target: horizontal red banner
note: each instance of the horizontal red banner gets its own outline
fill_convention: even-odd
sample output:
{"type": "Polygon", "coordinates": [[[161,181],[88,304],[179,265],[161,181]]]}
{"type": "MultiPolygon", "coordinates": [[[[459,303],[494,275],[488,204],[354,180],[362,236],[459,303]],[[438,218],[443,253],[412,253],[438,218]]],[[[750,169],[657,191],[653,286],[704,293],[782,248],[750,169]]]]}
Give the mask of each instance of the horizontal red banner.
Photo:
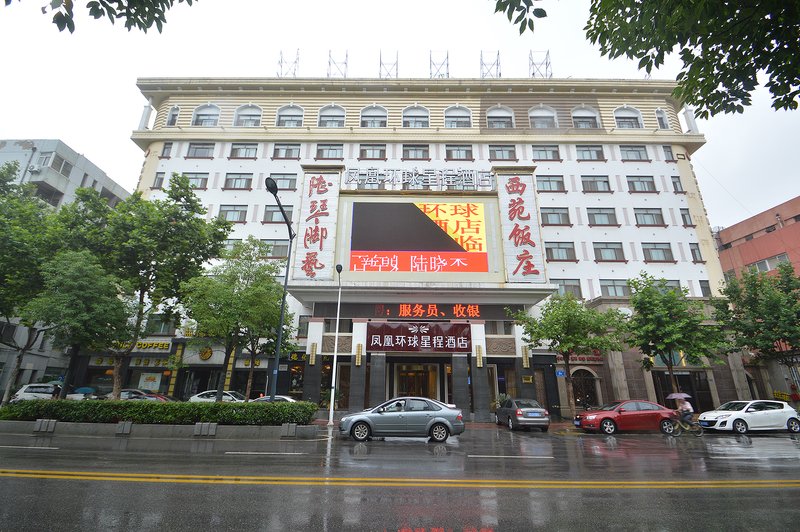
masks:
{"type": "Polygon", "coordinates": [[[477,252],[406,251],[405,251],[350,251],[350,271],[379,272],[418,272],[423,273],[488,272],[488,258],[487,253],[477,252]]]}

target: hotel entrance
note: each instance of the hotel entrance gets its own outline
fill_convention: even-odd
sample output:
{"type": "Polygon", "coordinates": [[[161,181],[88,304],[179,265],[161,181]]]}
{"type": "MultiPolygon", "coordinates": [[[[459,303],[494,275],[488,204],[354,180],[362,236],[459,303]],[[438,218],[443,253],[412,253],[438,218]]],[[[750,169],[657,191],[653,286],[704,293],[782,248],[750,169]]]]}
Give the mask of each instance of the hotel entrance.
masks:
{"type": "Polygon", "coordinates": [[[439,367],[437,364],[394,364],[394,396],[417,396],[435,399],[439,399],[438,371],[439,367]]]}

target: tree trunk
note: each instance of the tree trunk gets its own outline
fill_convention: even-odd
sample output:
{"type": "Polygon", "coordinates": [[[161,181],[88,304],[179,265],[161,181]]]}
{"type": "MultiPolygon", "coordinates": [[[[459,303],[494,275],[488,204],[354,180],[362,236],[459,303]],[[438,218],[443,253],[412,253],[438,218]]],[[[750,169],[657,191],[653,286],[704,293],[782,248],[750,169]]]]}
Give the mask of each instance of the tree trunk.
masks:
{"type": "Polygon", "coordinates": [[[68,392],[68,388],[72,385],[73,376],[75,371],[74,367],[77,362],[77,356],[81,346],[77,344],[70,347],[69,361],[59,396],[60,399],[65,399],[68,392]]]}
{"type": "Polygon", "coordinates": [[[672,388],[672,392],[675,393],[679,392],[680,390],[679,391],[677,380],[675,375],[674,372],[673,364],[667,364],[668,371],[672,388]]]}
{"type": "Polygon", "coordinates": [[[246,391],[245,395],[248,402],[250,401],[250,396],[252,388],[252,383],[254,375],[254,370],[256,357],[255,353],[251,352],[250,357],[250,367],[248,373],[248,377],[246,387],[246,391]]]}
{"type": "Polygon", "coordinates": [[[115,400],[119,400],[122,387],[122,373],[121,375],[123,361],[124,357],[116,354],[113,358],[113,379],[112,398],[115,400]]]}
{"type": "Polygon", "coordinates": [[[4,391],[2,399],[0,402],[0,406],[5,406],[9,402],[11,391],[17,380],[22,360],[26,351],[27,350],[19,350],[15,360],[4,391]]]}
{"type": "Polygon", "coordinates": [[[562,355],[564,359],[565,373],[565,385],[568,404],[570,415],[570,419],[574,419],[576,415],[576,406],[574,396],[569,357],[569,353],[562,355]]]}
{"type": "Polygon", "coordinates": [[[226,340],[225,351],[225,355],[223,365],[223,372],[221,381],[218,384],[215,402],[222,402],[225,383],[227,376],[228,367],[230,363],[230,358],[233,356],[236,343],[231,337],[226,340]]]}

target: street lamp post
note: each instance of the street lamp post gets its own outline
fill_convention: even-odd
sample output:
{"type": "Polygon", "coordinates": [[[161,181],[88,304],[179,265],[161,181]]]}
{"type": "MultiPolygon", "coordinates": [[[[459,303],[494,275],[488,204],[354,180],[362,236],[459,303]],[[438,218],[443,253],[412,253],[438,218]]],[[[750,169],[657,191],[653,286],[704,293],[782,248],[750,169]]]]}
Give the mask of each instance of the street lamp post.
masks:
{"type": "Polygon", "coordinates": [[[333,361],[331,380],[330,396],[329,415],[328,426],[333,426],[334,404],[334,399],[336,383],[338,346],[339,328],[341,297],[341,273],[343,268],[341,264],[337,264],[335,268],[337,273],[338,285],[337,311],[335,325],[335,335],[333,361]]]}
{"type": "Polygon", "coordinates": [[[284,316],[290,265],[292,245],[293,240],[296,235],[291,226],[291,222],[288,217],[281,203],[277,193],[278,189],[276,181],[270,177],[266,177],[265,182],[267,190],[274,196],[281,213],[288,229],[289,239],[289,243],[286,261],[284,282],[282,299],[280,311],[279,325],[275,349],[272,376],[270,380],[270,398],[273,402],[276,395],[279,363],[279,359],[282,341],[284,322],[284,316]]]}

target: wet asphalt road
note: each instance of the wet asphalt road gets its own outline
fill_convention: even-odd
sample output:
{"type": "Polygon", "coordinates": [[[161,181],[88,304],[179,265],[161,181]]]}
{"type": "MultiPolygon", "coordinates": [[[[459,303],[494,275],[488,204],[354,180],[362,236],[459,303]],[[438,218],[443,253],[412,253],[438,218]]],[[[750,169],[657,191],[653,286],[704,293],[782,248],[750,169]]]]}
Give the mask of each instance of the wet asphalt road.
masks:
{"type": "Polygon", "coordinates": [[[800,528],[800,437],[779,433],[742,436],[711,434],[674,438],[657,434],[586,435],[570,431],[514,432],[488,425],[471,425],[465,434],[439,445],[415,438],[393,438],[357,443],[322,430],[317,441],[166,440],[126,438],[33,437],[28,435],[0,435],[0,530],[141,530],[396,531],[401,532],[567,530],[796,530],[800,528]]]}

